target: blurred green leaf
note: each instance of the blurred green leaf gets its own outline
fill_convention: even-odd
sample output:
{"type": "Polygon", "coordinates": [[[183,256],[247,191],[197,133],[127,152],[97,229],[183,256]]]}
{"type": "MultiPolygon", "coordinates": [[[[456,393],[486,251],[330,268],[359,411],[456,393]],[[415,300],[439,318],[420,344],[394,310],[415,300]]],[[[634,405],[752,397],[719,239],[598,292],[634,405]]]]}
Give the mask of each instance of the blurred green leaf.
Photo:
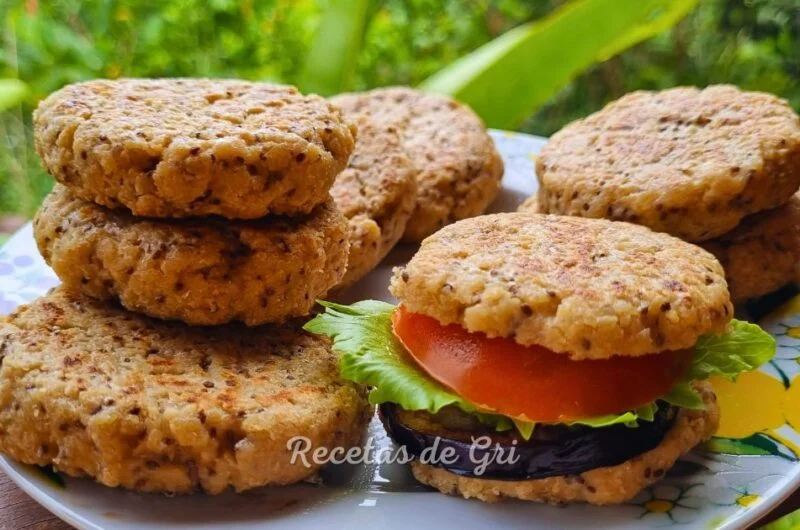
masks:
{"type": "Polygon", "coordinates": [[[596,62],[605,60],[623,50],[668,28],[692,9],[699,0],[574,0],[544,18],[515,28],[437,73],[422,83],[421,89],[450,95],[472,106],[491,127],[512,128],[517,126],[533,111],[546,102],[581,72],[596,62]]]}
{"type": "Polygon", "coordinates": [[[303,91],[317,93],[327,96],[350,89],[358,58],[364,39],[364,35],[368,20],[369,0],[329,0],[307,58],[300,79],[300,86],[303,91]]]}
{"type": "Polygon", "coordinates": [[[0,112],[16,106],[23,102],[28,93],[28,88],[26,84],[17,79],[0,79],[0,112]]]}
{"type": "Polygon", "coordinates": [[[795,530],[800,529],[800,510],[787,514],[787,515],[762,527],[761,530],[795,530]]]}

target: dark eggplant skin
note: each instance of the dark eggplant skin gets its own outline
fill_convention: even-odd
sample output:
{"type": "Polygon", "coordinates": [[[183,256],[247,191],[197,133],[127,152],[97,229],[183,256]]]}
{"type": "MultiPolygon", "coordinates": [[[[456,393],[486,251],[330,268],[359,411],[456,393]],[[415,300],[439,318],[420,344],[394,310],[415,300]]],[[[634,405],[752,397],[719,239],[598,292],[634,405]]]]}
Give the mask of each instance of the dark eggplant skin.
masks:
{"type": "Polygon", "coordinates": [[[487,449],[480,449],[464,439],[463,433],[454,433],[453,437],[431,432],[416,430],[401,420],[398,405],[387,403],[379,406],[380,417],[389,435],[396,444],[405,446],[409,454],[418,457],[427,448],[426,456],[441,455],[447,446],[454,455],[447,463],[426,458],[426,462],[461,476],[497,480],[525,480],[578,474],[597,468],[618,465],[657,446],[671,427],[677,412],[676,407],[660,403],[653,422],[640,421],[637,427],[628,427],[622,424],[599,428],[559,425],[537,425],[535,437],[526,441],[487,429],[471,433],[472,438],[485,436],[493,441],[487,449]],[[489,463],[481,474],[474,472],[485,457],[489,463]],[[492,456],[498,454],[496,447],[503,448],[503,458],[492,461],[492,456]],[[509,462],[511,454],[519,458],[509,462]]]}

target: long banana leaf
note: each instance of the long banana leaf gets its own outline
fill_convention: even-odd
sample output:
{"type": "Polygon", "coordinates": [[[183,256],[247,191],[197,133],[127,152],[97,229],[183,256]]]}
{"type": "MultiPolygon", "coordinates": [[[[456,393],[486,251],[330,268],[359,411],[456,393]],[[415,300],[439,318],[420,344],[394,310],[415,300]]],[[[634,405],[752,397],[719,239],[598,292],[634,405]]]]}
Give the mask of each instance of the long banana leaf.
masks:
{"type": "Polygon", "coordinates": [[[363,41],[367,23],[370,4],[369,0],[328,0],[328,6],[324,9],[321,21],[304,66],[299,83],[301,89],[308,93],[316,93],[327,96],[349,89],[363,41]]]}
{"type": "Polygon", "coordinates": [[[762,527],[761,530],[796,530],[800,529],[800,509],[787,515],[762,527]]]}
{"type": "Polygon", "coordinates": [[[450,95],[472,106],[491,127],[514,128],[580,73],[595,63],[605,60],[633,45],[669,28],[689,12],[700,0],[573,0],[541,19],[515,28],[450,65],[420,84],[423,90],[450,95]]]}

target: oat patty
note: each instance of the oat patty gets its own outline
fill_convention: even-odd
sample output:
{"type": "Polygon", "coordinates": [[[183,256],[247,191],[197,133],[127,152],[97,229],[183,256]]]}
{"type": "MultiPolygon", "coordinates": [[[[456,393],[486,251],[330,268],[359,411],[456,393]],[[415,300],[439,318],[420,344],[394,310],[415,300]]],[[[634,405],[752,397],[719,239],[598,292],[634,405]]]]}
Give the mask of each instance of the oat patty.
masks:
{"type": "Polygon", "coordinates": [[[41,253],[65,284],[96,299],[119,299],[126,308],[164,319],[174,319],[197,325],[215,325],[238,319],[251,325],[282,321],[289,317],[306,315],[317,299],[340,281],[346,268],[348,246],[346,220],[332,202],[319,206],[307,217],[287,218],[271,217],[250,221],[229,221],[217,218],[209,219],[164,220],[137,218],[124,211],[108,209],[75,197],[59,184],[45,201],[34,222],[34,233],[41,253]]]}
{"type": "Polygon", "coordinates": [[[370,415],[363,388],[338,379],[337,358],[325,340],[308,335],[293,326],[248,328],[240,325],[203,329],[152,320],[69,292],[61,287],[9,316],[0,325],[0,451],[24,463],[53,466],[68,475],[93,477],[102,484],[150,492],[221,492],[229,487],[241,490],[269,484],[287,484],[302,480],[317,471],[291,462],[287,442],[293,436],[307,436],[315,446],[355,446],[370,415]]]}
{"type": "Polygon", "coordinates": [[[418,189],[416,206],[403,238],[407,242],[418,242],[445,225],[457,220],[482,214],[498,193],[503,172],[503,163],[480,118],[469,108],[445,96],[427,94],[407,88],[396,87],[379,89],[364,93],[347,94],[335,97],[332,101],[349,115],[367,114],[377,123],[398,128],[403,137],[403,144],[417,172],[418,189]]]}
{"type": "Polygon", "coordinates": [[[510,498],[558,504],[573,502],[584,502],[600,505],[623,503],[630,500],[647,486],[660,480],[679,458],[693,449],[697,444],[710,438],[717,429],[719,421],[719,409],[714,395],[708,383],[697,383],[697,387],[701,392],[706,406],[705,410],[680,409],[674,424],[657,447],[616,466],[594,469],[575,476],[557,476],[540,479],[516,481],[493,480],[458,476],[443,469],[415,462],[411,463],[413,473],[416,479],[445,493],[492,502],[510,498]]]}
{"type": "Polygon", "coordinates": [[[138,216],[179,217],[216,214],[231,218],[258,218],[268,214],[306,214],[325,200],[336,175],[343,170],[354,147],[354,130],[343,118],[339,110],[320,97],[302,95],[293,87],[233,80],[183,79],[127,80],[98,80],[70,85],[48,96],[34,113],[35,144],[46,170],[80,197],[108,207],[125,206],[138,216]]]}
{"type": "Polygon", "coordinates": [[[796,194],[787,204],[772,210],[761,212],[745,219],[733,230],[716,239],[703,243],[703,247],[714,254],[723,265],[733,302],[739,302],[762,296],[777,290],[791,282],[800,280],[800,195],[796,194]]]}
{"type": "Polygon", "coordinates": [[[538,198],[537,194],[533,194],[524,201],[517,209],[518,212],[535,213],[542,213],[539,208],[538,198]]]}
{"type": "Polygon", "coordinates": [[[800,185],[800,119],[785,100],[769,94],[743,91],[731,86],[713,86],[705,89],[678,88],[657,92],[633,92],[610,104],[599,112],[569,125],[553,136],[537,159],[537,173],[541,186],[539,201],[541,212],[629,221],[691,241],[705,241],[731,231],[745,216],[786,203],[800,185]]]}
{"type": "Polygon", "coordinates": [[[616,354],[634,356],[693,347],[700,335],[723,331],[731,317],[732,309],[722,267],[711,254],[694,245],[638,225],[597,219],[522,213],[502,213],[464,220],[444,228],[426,240],[407,266],[395,270],[390,289],[410,311],[429,315],[444,324],[458,324],[471,332],[483,332],[490,336],[513,337],[518,344],[543,346],[553,351],[568,354],[575,360],[608,357],[616,354]]]}
{"type": "Polygon", "coordinates": [[[415,205],[416,197],[416,172],[406,154],[396,128],[390,125],[382,125],[363,115],[357,122],[359,134],[355,152],[346,170],[338,176],[331,192],[336,204],[349,221],[350,250],[347,271],[340,287],[345,287],[353,284],[373,269],[397,243],[402,236],[415,205]]]}

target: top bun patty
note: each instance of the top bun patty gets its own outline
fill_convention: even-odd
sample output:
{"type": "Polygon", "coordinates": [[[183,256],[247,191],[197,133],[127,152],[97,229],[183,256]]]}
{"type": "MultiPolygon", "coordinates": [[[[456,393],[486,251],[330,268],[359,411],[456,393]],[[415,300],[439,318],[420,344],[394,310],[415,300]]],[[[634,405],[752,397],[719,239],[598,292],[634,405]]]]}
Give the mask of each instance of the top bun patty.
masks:
{"type": "Polygon", "coordinates": [[[577,360],[607,358],[614,355],[634,356],[693,347],[702,334],[722,331],[733,316],[732,306],[722,267],[710,253],[674,237],[632,224],[584,218],[522,213],[502,213],[464,220],[444,228],[426,240],[407,266],[395,270],[390,289],[410,311],[425,314],[445,324],[458,324],[472,332],[481,332],[491,337],[508,337],[523,345],[539,345],[577,360]]]}

